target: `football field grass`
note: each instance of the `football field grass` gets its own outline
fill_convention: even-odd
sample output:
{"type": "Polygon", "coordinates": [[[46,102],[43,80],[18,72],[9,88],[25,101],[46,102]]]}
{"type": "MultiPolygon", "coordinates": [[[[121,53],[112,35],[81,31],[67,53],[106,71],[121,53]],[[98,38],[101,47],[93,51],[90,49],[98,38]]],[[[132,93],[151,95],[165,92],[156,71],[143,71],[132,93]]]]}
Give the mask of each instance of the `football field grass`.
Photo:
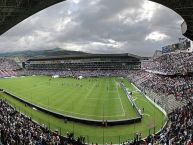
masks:
{"type": "Polygon", "coordinates": [[[4,79],[0,80],[0,88],[2,88],[21,98],[34,104],[45,108],[52,111],[60,113],[66,115],[72,116],[89,119],[100,120],[115,120],[136,118],[137,116],[136,112],[133,108],[126,95],[120,85],[120,78],[87,78],[80,80],[75,79],[71,78],[61,78],[41,77],[33,76],[31,77],[16,78],[8,79],[4,79]]]}
{"type": "MultiPolygon", "coordinates": [[[[90,78],[79,80],[71,78],[58,78],[54,79],[44,76],[34,76],[30,77],[25,77],[6,79],[0,79],[0,87],[32,103],[43,107],[47,109],[67,115],[84,118],[102,120],[103,117],[109,120],[117,120],[137,117],[137,114],[129,102],[127,97],[121,87],[119,86],[120,78],[110,78],[106,77],[102,78],[90,78]]],[[[86,137],[86,142],[90,143],[94,142],[103,143],[119,143],[128,139],[133,139],[136,132],[142,132],[142,137],[146,137],[150,133],[156,132],[160,130],[166,121],[167,119],[164,114],[143,96],[131,83],[124,79],[123,82],[128,89],[128,90],[133,92],[132,96],[135,102],[140,109],[144,108],[143,118],[141,122],[136,124],[115,126],[111,127],[100,127],[92,126],[71,122],[64,122],[64,120],[59,119],[26,106],[20,102],[12,98],[1,93],[0,97],[5,99],[19,111],[31,117],[40,124],[44,124],[53,130],[57,129],[63,136],[68,132],[74,132],[76,137],[81,135],[86,137]]]]}

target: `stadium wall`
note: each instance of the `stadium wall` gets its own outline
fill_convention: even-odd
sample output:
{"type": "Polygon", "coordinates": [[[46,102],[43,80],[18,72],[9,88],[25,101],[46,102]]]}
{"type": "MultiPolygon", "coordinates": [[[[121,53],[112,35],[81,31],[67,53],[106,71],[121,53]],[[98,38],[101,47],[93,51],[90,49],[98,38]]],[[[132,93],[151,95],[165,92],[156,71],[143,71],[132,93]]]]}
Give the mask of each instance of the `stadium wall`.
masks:
{"type": "Polygon", "coordinates": [[[115,120],[110,120],[106,122],[105,120],[105,122],[102,120],[92,120],[81,118],[65,115],[61,114],[57,112],[51,111],[47,109],[36,105],[25,100],[20,98],[21,97],[16,96],[9,92],[5,90],[1,89],[0,89],[3,93],[23,103],[32,108],[34,108],[38,109],[38,110],[53,116],[59,118],[59,119],[63,119],[69,121],[71,121],[84,124],[88,125],[103,126],[113,126],[118,125],[131,124],[141,122],[141,117],[139,117],[132,119],[115,120]]]}

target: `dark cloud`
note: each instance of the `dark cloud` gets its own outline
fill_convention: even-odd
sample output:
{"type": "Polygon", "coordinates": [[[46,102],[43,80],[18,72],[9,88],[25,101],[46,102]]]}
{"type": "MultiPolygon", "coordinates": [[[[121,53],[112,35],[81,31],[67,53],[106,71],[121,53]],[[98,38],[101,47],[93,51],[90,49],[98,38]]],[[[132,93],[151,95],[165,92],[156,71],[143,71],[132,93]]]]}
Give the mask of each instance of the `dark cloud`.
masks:
{"type": "Polygon", "coordinates": [[[60,47],[64,49],[77,50],[96,53],[124,53],[126,52],[144,56],[151,56],[155,50],[160,48],[165,45],[176,42],[177,38],[181,37],[181,32],[180,23],[182,22],[182,18],[177,14],[171,10],[160,5],[144,0],[71,0],[58,4],[40,12],[22,22],[0,37],[0,44],[1,52],[20,50],[24,50],[51,49],[55,47],[60,47]]]}

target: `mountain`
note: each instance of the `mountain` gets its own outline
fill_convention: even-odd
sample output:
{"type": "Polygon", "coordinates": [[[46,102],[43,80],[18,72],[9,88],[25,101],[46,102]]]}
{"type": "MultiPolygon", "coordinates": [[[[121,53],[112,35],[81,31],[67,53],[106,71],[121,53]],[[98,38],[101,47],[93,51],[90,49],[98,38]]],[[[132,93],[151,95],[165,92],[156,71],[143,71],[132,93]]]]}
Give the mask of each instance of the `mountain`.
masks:
{"type": "Polygon", "coordinates": [[[0,57],[46,57],[53,56],[57,57],[58,56],[71,55],[86,54],[86,53],[79,51],[74,51],[64,50],[60,48],[56,48],[51,50],[47,50],[31,51],[32,50],[24,51],[9,52],[5,53],[0,53],[0,57]]]}

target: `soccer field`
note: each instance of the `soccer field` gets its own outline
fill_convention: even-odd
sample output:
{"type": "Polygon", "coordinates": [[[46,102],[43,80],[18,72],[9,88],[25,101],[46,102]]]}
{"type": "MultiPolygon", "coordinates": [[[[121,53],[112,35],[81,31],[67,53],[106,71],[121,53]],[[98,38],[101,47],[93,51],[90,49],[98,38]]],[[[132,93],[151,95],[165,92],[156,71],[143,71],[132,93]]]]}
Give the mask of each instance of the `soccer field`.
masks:
{"type": "Polygon", "coordinates": [[[26,100],[35,104],[46,108],[47,109],[67,115],[72,115],[72,116],[90,119],[96,119],[100,120],[104,116],[107,120],[130,118],[135,118],[137,114],[129,102],[127,97],[122,89],[119,85],[121,79],[130,92],[132,90],[132,97],[139,109],[145,108],[145,111],[141,122],[128,125],[122,125],[110,127],[100,127],[82,124],[68,121],[66,124],[63,120],[49,115],[37,110],[32,109],[15,99],[0,92],[0,98],[5,99],[19,111],[31,117],[40,124],[44,124],[52,130],[59,130],[60,134],[64,135],[68,132],[74,132],[75,136],[85,136],[87,144],[88,143],[96,142],[101,144],[106,143],[119,143],[128,139],[133,139],[136,132],[142,133],[142,137],[147,137],[149,133],[153,133],[159,131],[163,126],[167,119],[165,115],[148,100],[144,96],[141,92],[132,85],[128,80],[119,78],[110,78],[106,77],[100,78],[90,78],[79,80],[71,78],[58,78],[54,79],[46,76],[33,76],[29,77],[24,77],[4,79],[0,79],[0,88],[4,89],[26,100]]]}
{"type": "Polygon", "coordinates": [[[83,118],[89,119],[100,120],[110,120],[131,119],[137,117],[137,113],[133,108],[120,84],[120,78],[88,78],[80,80],[75,79],[71,78],[56,78],[37,76],[28,77],[7,79],[0,79],[0,87],[25,100],[31,102],[36,105],[43,107],[49,110],[54,111],[66,115],[83,118]]]}

